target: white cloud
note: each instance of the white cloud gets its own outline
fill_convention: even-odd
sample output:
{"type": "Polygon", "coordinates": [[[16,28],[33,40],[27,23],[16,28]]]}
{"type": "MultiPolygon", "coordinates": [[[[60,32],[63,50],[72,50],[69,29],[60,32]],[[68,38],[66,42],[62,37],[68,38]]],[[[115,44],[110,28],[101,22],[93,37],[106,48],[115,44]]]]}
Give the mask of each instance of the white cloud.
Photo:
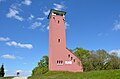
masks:
{"type": "Polygon", "coordinates": [[[16,70],[14,73],[15,75],[18,71],[20,74],[20,76],[30,76],[32,73],[32,71],[28,70],[29,71],[21,70],[16,70]]]}
{"type": "Polygon", "coordinates": [[[47,26],[47,30],[49,30],[49,26],[47,26]]]}
{"type": "Polygon", "coordinates": [[[5,43],[9,46],[13,46],[17,47],[24,48],[32,49],[34,47],[30,44],[24,44],[18,43],[14,41],[9,42],[5,43]]]}
{"type": "Polygon", "coordinates": [[[71,25],[67,23],[69,22],[65,22],[65,26],[69,26],[71,25]]]}
{"type": "Polygon", "coordinates": [[[7,37],[6,38],[2,37],[1,38],[0,36],[0,41],[9,41],[11,39],[7,37]]]}
{"type": "Polygon", "coordinates": [[[120,30],[120,21],[116,20],[114,24],[113,30],[116,31],[120,30]]]}
{"type": "Polygon", "coordinates": [[[19,72],[23,72],[23,70],[16,70],[15,73],[19,72]]]}
{"type": "Polygon", "coordinates": [[[98,33],[97,36],[102,36],[104,34],[102,33],[98,33]]]}
{"type": "Polygon", "coordinates": [[[110,34],[106,33],[101,33],[101,32],[96,35],[98,36],[100,37],[101,36],[108,36],[110,34]]]}
{"type": "Polygon", "coordinates": [[[35,29],[41,26],[43,24],[40,22],[34,22],[30,28],[31,29],[35,29]]]}
{"type": "Polygon", "coordinates": [[[32,1],[30,0],[25,0],[21,3],[27,5],[29,5],[27,6],[31,5],[32,1]]]}
{"type": "Polygon", "coordinates": [[[0,0],[0,2],[6,1],[4,0],[0,0]]]}
{"type": "Polygon", "coordinates": [[[13,55],[7,54],[3,55],[2,54],[1,58],[8,59],[15,59],[17,58],[13,55]]]}
{"type": "Polygon", "coordinates": [[[116,50],[111,50],[110,53],[114,52],[115,53],[120,57],[120,49],[116,50]]]}
{"type": "Polygon", "coordinates": [[[42,18],[39,17],[36,19],[41,21],[45,19],[45,17],[40,17],[42,18]]]}
{"type": "Polygon", "coordinates": [[[57,10],[61,10],[65,7],[64,6],[63,4],[58,4],[54,3],[53,5],[55,6],[54,9],[57,10]]]}
{"type": "Polygon", "coordinates": [[[48,11],[43,11],[44,15],[47,16],[48,16],[48,15],[50,11],[51,10],[46,10],[48,11]]]}
{"type": "Polygon", "coordinates": [[[28,20],[31,20],[35,17],[31,14],[29,18],[28,16],[28,20]]]}
{"type": "Polygon", "coordinates": [[[4,70],[6,72],[9,70],[4,70]]]}
{"type": "Polygon", "coordinates": [[[67,23],[69,22],[65,22],[65,28],[66,30],[68,26],[69,26],[71,25],[67,23]]]}
{"type": "Polygon", "coordinates": [[[28,64],[24,62],[23,64],[25,65],[28,64]]]}
{"type": "Polygon", "coordinates": [[[23,21],[23,18],[17,14],[19,14],[19,11],[15,10],[17,9],[9,8],[9,12],[5,15],[9,18],[14,18],[20,21],[23,21]]]}

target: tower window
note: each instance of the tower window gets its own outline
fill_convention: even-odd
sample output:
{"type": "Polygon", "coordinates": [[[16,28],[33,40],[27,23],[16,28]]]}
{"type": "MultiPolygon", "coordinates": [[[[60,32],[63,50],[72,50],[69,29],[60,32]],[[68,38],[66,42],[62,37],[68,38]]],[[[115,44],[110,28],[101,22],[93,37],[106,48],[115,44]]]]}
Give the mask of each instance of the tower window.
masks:
{"type": "Polygon", "coordinates": [[[71,57],[71,61],[73,58],[74,57],[71,57]]]}
{"type": "Polygon", "coordinates": [[[55,19],[55,17],[52,18],[55,19]]]}
{"type": "Polygon", "coordinates": [[[58,59],[57,62],[58,64],[58,59]]]}
{"type": "Polygon", "coordinates": [[[61,63],[60,59],[59,61],[59,65],[61,63]]]}
{"type": "Polygon", "coordinates": [[[75,63],[75,58],[74,61],[75,63]]]}
{"type": "Polygon", "coordinates": [[[61,65],[63,62],[64,61],[61,61],[61,65]]]}
{"type": "Polygon", "coordinates": [[[60,39],[58,39],[59,44],[60,43],[60,39]]]}
{"type": "Polygon", "coordinates": [[[58,19],[58,25],[60,21],[58,19]]]}
{"type": "Polygon", "coordinates": [[[68,54],[68,57],[70,57],[70,54],[68,54]]]}

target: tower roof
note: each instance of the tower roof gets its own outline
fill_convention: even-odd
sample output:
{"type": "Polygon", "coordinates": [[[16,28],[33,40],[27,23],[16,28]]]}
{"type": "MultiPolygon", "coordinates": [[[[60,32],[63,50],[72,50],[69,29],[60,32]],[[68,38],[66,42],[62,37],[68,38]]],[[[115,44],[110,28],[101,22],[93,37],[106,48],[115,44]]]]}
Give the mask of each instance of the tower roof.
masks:
{"type": "Polygon", "coordinates": [[[62,16],[66,14],[66,12],[57,10],[51,9],[49,15],[48,14],[48,19],[50,19],[52,15],[57,15],[62,16]]]}

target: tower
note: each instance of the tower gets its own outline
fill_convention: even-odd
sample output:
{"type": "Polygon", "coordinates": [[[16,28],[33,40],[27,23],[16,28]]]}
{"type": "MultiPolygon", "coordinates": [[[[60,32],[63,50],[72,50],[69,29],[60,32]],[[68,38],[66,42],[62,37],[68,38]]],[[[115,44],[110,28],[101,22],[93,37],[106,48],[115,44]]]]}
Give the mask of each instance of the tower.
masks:
{"type": "Polygon", "coordinates": [[[66,12],[55,10],[52,9],[49,14],[48,16],[49,22],[49,70],[52,71],[63,71],[78,72],[83,72],[83,68],[80,60],[72,53],[66,48],[66,40],[65,25],[65,17],[64,19],[66,12]]]}

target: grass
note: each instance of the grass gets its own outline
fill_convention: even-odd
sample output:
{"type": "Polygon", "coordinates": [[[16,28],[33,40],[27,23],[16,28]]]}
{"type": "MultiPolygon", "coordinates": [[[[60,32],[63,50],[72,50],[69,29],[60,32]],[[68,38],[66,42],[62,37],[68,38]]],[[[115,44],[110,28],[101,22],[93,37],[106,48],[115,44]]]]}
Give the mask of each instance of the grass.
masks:
{"type": "Polygon", "coordinates": [[[103,70],[101,71],[94,71],[79,73],[65,72],[49,72],[43,75],[37,75],[29,77],[29,79],[120,79],[120,70],[103,70]]]}
{"type": "Polygon", "coordinates": [[[12,79],[14,77],[10,76],[8,77],[3,77],[5,78],[1,77],[0,78],[1,79],[12,79]]]}

